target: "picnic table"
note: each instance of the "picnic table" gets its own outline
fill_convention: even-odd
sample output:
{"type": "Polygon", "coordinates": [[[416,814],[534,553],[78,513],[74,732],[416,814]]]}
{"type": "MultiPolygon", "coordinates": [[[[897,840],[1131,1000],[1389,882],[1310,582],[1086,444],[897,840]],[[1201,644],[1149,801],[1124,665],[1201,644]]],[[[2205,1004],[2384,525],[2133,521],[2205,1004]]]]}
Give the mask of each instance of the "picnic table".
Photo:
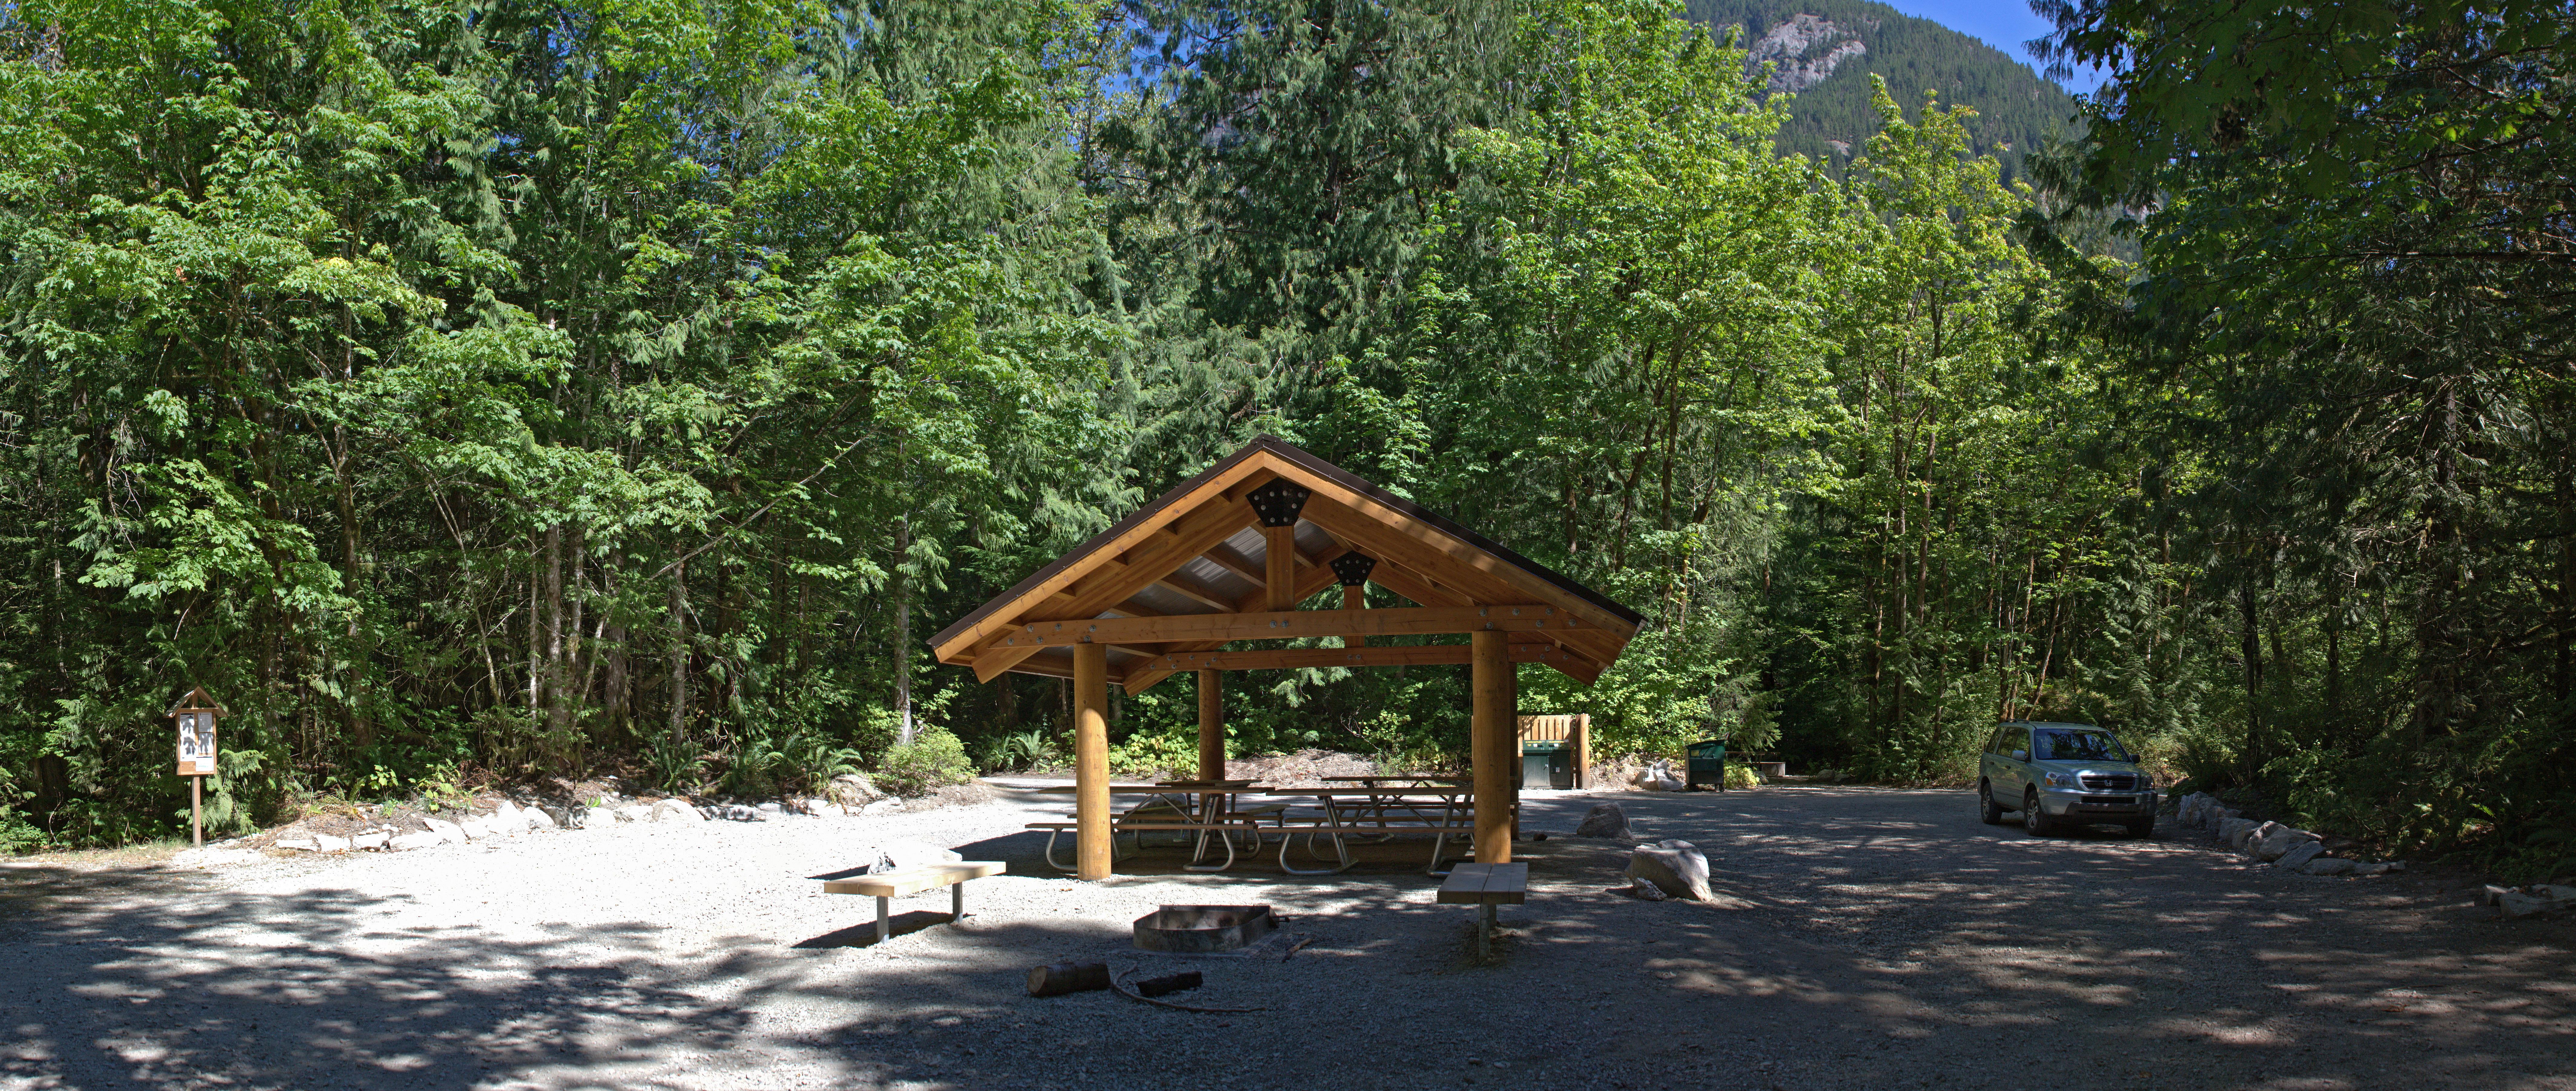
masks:
{"type": "MultiPolygon", "coordinates": [[[[1234,837],[1238,832],[1248,834],[1255,852],[1260,844],[1259,817],[1286,811],[1285,805],[1237,808],[1233,799],[1255,785],[1250,781],[1182,781],[1145,784],[1112,784],[1107,789],[1112,796],[1148,796],[1113,819],[1113,854],[1116,833],[1134,834],[1137,851],[1145,848],[1144,834],[1162,832],[1182,834],[1194,845],[1188,871],[1222,871],[1231,867],[1237,855],[1234,837]],[[1226,857],[1224,864],[1205,864],[1211,833],[1223,845],[1226,857]]],[[[1027,828],[1049,830],[1046,861],[1058,870],[1073,871],[1053,856],[1057,838],[1076,822],[1032,822],[1027,828]]],[[[1073,794],[1078,786],[1060,785],[1037,789],[1048,794],[1073,794]]]]}
{"type": "Polygon", "coordinates": [[[1267,794],[1317,800],[1323,813],[1312,820],[1291,824],[1283,814],[1280,862],[1281,870],[1294,875],[1336,874],[1355,865],[1345,838],[1367,836],[1384,843],[1399,833],[1430,833],[1433,838],[1428,874],[1447,875],[1442,866],[1447,840],[1454,835],[1471,840],[1473,835],[1473,802],[1469,788],[1405,788],[1401,787],[1275,788],[1267,794]],[[1337,866],[1323,869],[1299,869],[1289,862],[1290,846],[1300,833],[1306,837],[1308,855],[1321,859],[1314,840],[1318,835],[1329,837],[1335,846],[1337,866]]]}

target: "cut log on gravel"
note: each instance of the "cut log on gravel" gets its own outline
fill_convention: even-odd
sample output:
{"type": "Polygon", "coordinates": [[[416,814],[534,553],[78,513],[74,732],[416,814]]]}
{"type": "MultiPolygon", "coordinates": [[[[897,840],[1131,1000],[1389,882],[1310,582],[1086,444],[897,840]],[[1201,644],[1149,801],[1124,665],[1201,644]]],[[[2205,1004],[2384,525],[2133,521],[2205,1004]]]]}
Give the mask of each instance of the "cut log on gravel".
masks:
{"type": "Polygon", "coordinates": [[[1113,979],[1109,987],[1121,995],[1138,1002],[1187,1012],[1213,1014],[1239,1014],[1267,1010],[1261,1007],[1227,1008],[1193,1006],[1147,997],[1129,989],[1113,979]]]}
{"type": "Polygon", "coordinates": [[[1187,971],[1161,977],[1140,980],[1135,983],[1136,991],[1145,997],[1159,997],[1170,993],[1195,989],[1203,984],[1202,974],[1197,971],[1187,971]]]}
{"type": "Polygon", "coordinates": [[[1033,968],[1028,975],[1027,989],[1030,995],[1043,997],[1110,988],[1112,984],[1108,966],[1105,962],[1065,962],[1033,968]]]}

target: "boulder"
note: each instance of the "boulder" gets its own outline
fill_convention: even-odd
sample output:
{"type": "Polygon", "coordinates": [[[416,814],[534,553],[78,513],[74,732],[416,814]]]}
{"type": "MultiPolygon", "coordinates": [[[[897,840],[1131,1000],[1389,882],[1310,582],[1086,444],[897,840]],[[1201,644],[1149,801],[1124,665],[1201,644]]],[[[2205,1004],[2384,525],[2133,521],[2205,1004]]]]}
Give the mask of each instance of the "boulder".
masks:
{"type": "Polygon", "coordinates": [[[863,805],[860,814],[868,816],[874,816],[898,813],[904,809],[901,800],[893,798],[885,798],[863,805]]]}
{"type": "Polygon", "coordinates": [[[2324,876],[2345,875],[2353,872],[2356,865],[2354,861],[2342,858],[2320,856],[2307,862],[2302,869],[2306,874],[2324,876]]]}
{"type": "Polygon", "coordinates": [[[640,823],[652,821],[653,809],[650,805],[638,803],[616,808],[614,812],[619,821],[640,823]]]}
{"type": "MultiPolygon", "coordinates": [[[[908,841],[884,841],[875,846],[876,862],[871,868],[871,873],[883,873],[926,864],[959,862],[963,858],[957,852],[924,843],[908,841]]],[[[859,857],[863,859],[867,856],[864,850],[859,857]]]]}
{"type": "Polygon", "coordinates": [[[2302,867],[2312,860],[2322,855],[2323,851],[2321,843],[2313,840],[2303,842],[2294,846],[2273,861],[2275,866],[2287,870],[2294,870],[2302,867]]]}
{"type": "Polygon", "coordinates": [[[757,809],[769,815],[777,815],[785,813],[786,809],[783,803],[776,801],[759,803],[757,809]]]}
{"type": "Polygon", "coordinates": [[[2277,822],[2264,821],[2241,829],[2236,838],[2228,843],[2231,848],[2251,854],[2261,842],[2276,830],[2282,828],[2277,822]]]}
{"type": "Polygon", "coordinates": [[[1630,884],[1629,891],[1632,896],[1648,901],[1659,901],[1668,900],[1671,896],[1649,879],[1642,877],[1632,877],[1630,884]]]}
{"type": "Polygon", "coordinates": [[[2284,826],[2276,826],[2252,845],[2252,851],[2258,858],[2268,861],[2278,860],[2294,846],[2317,841],[2317,835],[2306,831],[2284,826]]]}
{"type": "Polygon", "coordinates": [[[2382,874],[2392,870],[2391,864],[2384,862],[2356,863],[2352,873],[2356,876],[2369,876],[2382,874]]]}
{"type": "Polygon", "coordinates": [[[655,822],[675,822],[683,824],[692,824],[706,821],[695,806],[684,799],[672,798],[658,801],[651,808],[651,820],[655,822]]]}
{"type": "Polygon", "coordinates": [[[887,793],[876,788],[864,773],[848,773],[834,778],[826,791],[831,800],[846,806],[860,807],[888,797],[887,793]]]}
{"type": "Polygon", "coordinates": [[[347,838],[324,835],[320,835],[315,838],[315,851],[326,853],[336,853],[348,851],[352,845],[351,839],[347,838]]]}
{"type": "Polygon", "coordinates": [[[491,813],[488,820],[491,827],[497,831],[510,832],[525,828],[526,821],[521,809],[513,802],[507,799],[501,799],[491,813]]]}
{"type": "Polygon", "coordinates": [[[828,799],[817,797],[802,800],[804,813],[819,817],[829,816],[839,813],[839,807],[828,799]]]}
{"type": "Polygon", "coordinates": [[[1606,838],[1624,837],[1630,834],[1629,824],[1622,808],[1617,803],[1605,802],[1592,806],[1574,832],[1574,836],[1606,838]]]}
{"type": "Polygon", "coordinates": [[[2520,917],[2566,907],[2566,903],[2557,902],[2514,890],[2504,890],[2497,894],[2495,903],[2506,917],[2520,917]]]}
{"type": "Polygon", "coordinates": [[[2251,831],[2259,824],[2242,818],[2228,817],[2220,820],[2217,829],[2217,836],[2222,843],[2233,846],[2239,843],[2247,833],[2251,831]]]}
{"type": "Polygon", "coordinates": [[[1708,886],[1709,869],[1705,857],[1688,841],[1668,840],[1639,847],[1632,852],[1627,874],[1632,880],[1645,879],[1674,897],[1698,901],[1710,901],[1714,896],[1708,886]]]}
{"type": "Polygon", "coordinates": [[[281,839],[273,842],[272,847],[278,849],[310,852],[319,850],[317,843],[311,839],[281,839]]]}
{"type": "Polygon", "coordinates": [[[462,835],[469,841],[484,840],[496,835],[496,831],[484,816],[467,815],[457,823],[462,835]]]}
{"type": "Polygon", "coordinates": [[[1638,789],[1650,791],[1679,791],[1683,786],[1683,779],[1673,774],[1669,760],[1659,759],[1648,764],[1631,777],[1631,785],[1638,789]]]}
{"type": "Polygon", "coordinates": [[[583,829],[603,828],[614,825],[619,820],[615,812],[606,807],[594,807],[584,810],[580,825],[583,829]]]}
{"type": "Polygon", "coordinates": [[[385,831],[378,830],[355,835],[350,839],[352,848],[356,850],[367,850],[382,851],[388,848],[390,841],[390,834],[385,831]]]}
{"type": "Polygon", "coordinates": [[[435,818],[424,818],[424,823],[430,832],[438,837],[440,843],[464,843],[469,839],[458,824],[435,818]]]}
{"type": "Polygon", "coordinates": [[[445,838],[437,832],[420,831],[400,834],[392,837],[389,846],[393,851],[404,851],[434,847],[445,842],[445,838]]]}
{"type": "Polygon", "coordinates": [[[558,817],[558,812],[542,807],[532,807],[525,810],[528,827],[533,830],[542,830],[560,828],[567,824],[558,817]]]}
{"type": "Polygon", "coordinates": [[[2216,798],[2204,792],[2193,792],[2181,800],[2177,810],[2177,825],[2185,829],[2206,829],[2215,827],[2222,806],[2216,798]]]}

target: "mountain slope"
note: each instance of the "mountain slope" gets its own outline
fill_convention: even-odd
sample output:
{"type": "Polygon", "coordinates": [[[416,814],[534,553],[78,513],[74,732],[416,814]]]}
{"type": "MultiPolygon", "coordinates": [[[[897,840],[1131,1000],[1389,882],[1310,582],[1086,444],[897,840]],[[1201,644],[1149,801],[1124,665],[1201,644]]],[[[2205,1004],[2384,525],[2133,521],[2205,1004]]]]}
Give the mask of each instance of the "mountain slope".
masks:
{"type": "Polygon", "coordinates": [[[1980,115],[1968,124],[1980,153],[1996,155],[2007,179],[2021,177],[2023,154],[2045,140],[2073,134],[2073,98],[2012,57],[1965,34],[1869,0],[1687,0],[1688,16],[1723,33],[1727,26],[1741,27],[1754,62],[1773,61],[1772,90],[1798,96],[1777,141],[1780,148],[1836,164],[1860,152],[1879,121],[1870,104],[1869,73],[1881,75],[1909,117],[1918,117],[1924,91],[1936,90],[1943,106],[1970,105],[1980,115]]]}

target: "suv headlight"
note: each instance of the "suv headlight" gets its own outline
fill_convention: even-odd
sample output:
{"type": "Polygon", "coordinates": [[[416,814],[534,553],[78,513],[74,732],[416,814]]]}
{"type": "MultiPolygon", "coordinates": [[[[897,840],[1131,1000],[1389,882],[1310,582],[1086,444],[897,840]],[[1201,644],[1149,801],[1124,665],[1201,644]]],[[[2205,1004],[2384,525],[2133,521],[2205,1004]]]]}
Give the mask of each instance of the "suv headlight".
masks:
{"type": "Polygon", "coordinates": [[[2080,783],[2076,774],[2056,772],[2043,772],[2043,781],[2044,785],[2051,788],[2068,789],[2080,788],[2080,783]]]}

